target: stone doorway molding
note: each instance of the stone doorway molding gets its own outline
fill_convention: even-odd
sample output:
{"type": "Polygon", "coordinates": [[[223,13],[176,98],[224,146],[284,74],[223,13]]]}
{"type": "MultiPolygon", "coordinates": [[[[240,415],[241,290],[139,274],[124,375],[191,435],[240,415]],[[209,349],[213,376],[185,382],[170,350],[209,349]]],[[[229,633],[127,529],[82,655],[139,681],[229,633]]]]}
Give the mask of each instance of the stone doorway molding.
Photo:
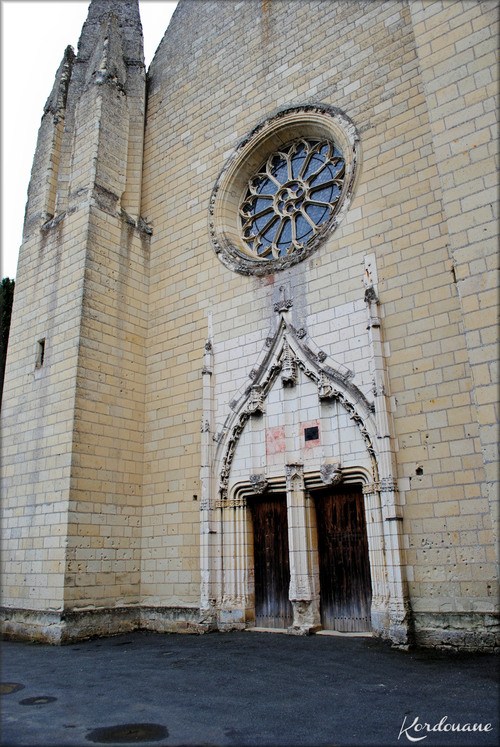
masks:
{"type": "MultiPolygon", "coordinates": [[[[295,634],[308,634],[321,629],[320,616],[320,591],[314,495],[315,490],[324,489],[327,484],[320,472],[305,472],[302,464],[288,464],[286,470],[286,475],[266,482],[265,494],[287,494],[288,531],[290,558],[290,598],[294,612],[294,622],[287,632],[295,634]]],[[[243,628],[254,625],[254,605],[252,527],[247,500],[256,494],[255,484],[250,481],[234,486],[230,497],[218,506],[218,534],[221,538],[218,544],[222,561],[217,569],[217,592],[214,600],[217,613],[218,629],[243,628]]],[[[391,583],[390,562],[391,556],[386,524],[383,519],[381,485],[371,480],[365,469],[353,467],[345,470],[342,476],[342,484],[360,484],[363,493],[368,540],[372,591],[371,619],[373,632],[385,638],[390,637],[391,621],[391,583]]]]}

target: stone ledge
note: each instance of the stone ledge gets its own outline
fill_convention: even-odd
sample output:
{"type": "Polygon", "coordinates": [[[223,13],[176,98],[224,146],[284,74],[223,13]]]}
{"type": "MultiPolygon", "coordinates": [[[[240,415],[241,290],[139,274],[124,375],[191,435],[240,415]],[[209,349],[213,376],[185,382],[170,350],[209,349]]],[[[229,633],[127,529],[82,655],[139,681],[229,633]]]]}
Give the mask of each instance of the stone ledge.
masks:
{"type": "Polygon", "coordinates": [[[46,611],[6,608],[2,608],[2,637],[7,640],[28,641],[61,645],[79,640],[116,635],[134,630],[139,627],[139,607],[120,607],[116,608],[55,611],[46,611]]]}
{"type": "Polygon", "coordinates": [[[500,633],[499,614],[490,612],[452,612],[448,613],[430,612],[413,612],[414,642],[419,647],[443,649],[452,649],[464,651],[491,651],[500,649],[500,633]]]}
{"type": "Polygon", "coordinates": [[[29,641],[57,645],[61,645],[79,640],[116,635],[142,629],[164,632],[205,633],[208,628],[201,620],[199,608],[181,607],[148,607],[131,606],[101,609],[77,609],[62,611],[51,611],[5,608],[1,608],[2,628],[2,637],[6,640],[29,641]]]}
{"type": "Polygon", "coordinates": [[[202,634],[208,631],[205,624],[201,622],[200,608],[196,607],[155,607],[145,606],[140,608],[140,628],[158,632],[177,633],[189,633],[202,634]]]}
{"type": "MultiPolygon", "coordinates": [[[[7,640],[22,641],[62,645],[85,639],[117,635],[141,629],[169,633],[187,633],[202,634],[214,629],[223,630],[233,630],[238,627],[256,631],[256,627],[248,627],[244,622],[239,625],[219,623],[215,626],[203,622],[199,607],[174,607],[131,606],[117,608],[56,611],[30,610],[14,608],[1,608],[2,628],[2,637],[7,640]]],[[[499,617],[496,613],[466,612],[441,613],[433,612],[414,612],[413,616],[414,644],[418,647],[463,651],[486,652],[500,650],[500,630],[499,617]]],[[[375,632],[362,634],[379,638],[380,633],[375,632]]],[[[327,635],[330,631],[317,631],[327,635]]]]}

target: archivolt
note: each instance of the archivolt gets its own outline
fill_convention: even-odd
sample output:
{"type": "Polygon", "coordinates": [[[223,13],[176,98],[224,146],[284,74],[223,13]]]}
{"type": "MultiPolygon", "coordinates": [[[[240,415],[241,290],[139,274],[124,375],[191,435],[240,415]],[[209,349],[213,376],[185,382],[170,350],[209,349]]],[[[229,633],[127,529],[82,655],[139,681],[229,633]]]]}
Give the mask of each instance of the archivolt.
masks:
{"type": "Polygon", "coordinates": [[[226,501],[231,468],[237,444],[247,422],[252,415],[264,412],[266,398],[279,374],[284,386],[294,384],[299,370],[317,385],[319,400],[337,400],[346,411],[357,426],[364,441],[372,463],[373,479],[378,481],[378,472],[375,443],[376,429],[373,413],[374,407],[351,381],[352,374],[349,370],[334,363],[320,349],[316,352],[302,344],[296,331],[282,319],[279,327],[273,338],[267,338],[264,352],[259,367],[252,372],[253,383],[242,392],[238,398],[232,401],[231,406],[233,411],[228,417],[221,432],[217,436],[218,447],[215,457],[215,464],[220,463],[218,492],[220,501],[226,501]]]}

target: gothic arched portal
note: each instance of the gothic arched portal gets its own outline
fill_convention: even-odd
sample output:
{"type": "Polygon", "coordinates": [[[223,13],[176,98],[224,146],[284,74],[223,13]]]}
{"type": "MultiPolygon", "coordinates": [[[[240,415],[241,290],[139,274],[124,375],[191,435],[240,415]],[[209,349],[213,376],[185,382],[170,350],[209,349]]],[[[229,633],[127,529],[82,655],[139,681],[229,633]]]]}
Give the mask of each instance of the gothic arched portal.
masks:
{"type": "Polygon", "coordinates": [[[380,477],[377,449],[377,426],[372,406],[351,382],[349,372],[323,356],[305,349],[295,331],[283,319],[268,346],[253,383],[238,400],[221,433],[211,469],[206,476],[214,500],[205,502],[206,523],[201,532],[214,540],[204,559],[202,541],[202,609],[211,610],[220,628],[253,626],[286,628],[293,632],[310,632],[319,628],[359,632],[373,630],[384,635],[390,629],[391,585],[392,544],[382,507],[383,482],[380,477]],[[333,550],[332,534],[338,534],[333,550]]]}

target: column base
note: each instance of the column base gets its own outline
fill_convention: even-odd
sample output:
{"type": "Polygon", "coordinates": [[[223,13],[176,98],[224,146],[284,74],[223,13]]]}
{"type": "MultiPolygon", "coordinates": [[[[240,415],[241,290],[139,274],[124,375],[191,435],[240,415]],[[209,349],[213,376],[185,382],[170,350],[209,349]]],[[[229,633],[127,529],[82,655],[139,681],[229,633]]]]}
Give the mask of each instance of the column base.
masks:
{"type": "Polygon", "coordinates": [[[401,605],[395,605],[393,608],[389,607],[389,638],[392,642],[393,648],[408,649],[413,643],[414,636],[413,633],[413,625],[411,609],[406,602],[401,605]]]}
{"type": "Polygon", "coordinates": [[[293,623],[287,630],[288,634],[301,635],[310,635],[321,629],[321,622],[319,608],[319,600],[291,600],[293,611],[293,623]]]}

